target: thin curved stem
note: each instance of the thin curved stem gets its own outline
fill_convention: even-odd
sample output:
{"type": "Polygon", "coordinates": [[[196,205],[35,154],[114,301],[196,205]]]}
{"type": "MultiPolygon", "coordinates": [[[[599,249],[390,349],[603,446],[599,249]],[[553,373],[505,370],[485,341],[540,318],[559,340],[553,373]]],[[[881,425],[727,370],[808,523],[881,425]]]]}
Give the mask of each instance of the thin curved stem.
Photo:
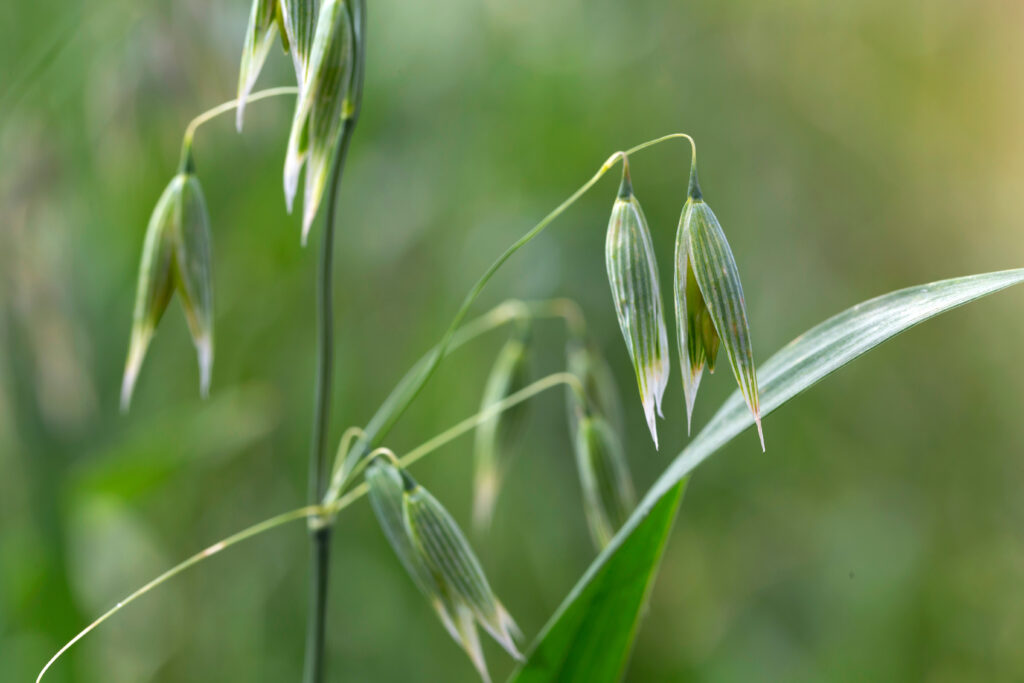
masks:
{"type": "Polygon", "coordinates": [[[343,473],[351,470],[356,461],[381,441],[417,396],[436,371],[457,329],[480,293],[499,268],[516,252],[535,238],[597,183],[617,163],[629,155],[673,139],[686,139],[691,145],[693,164],[696,158],[696,148],[692,137],[685,133],[674,133],[647,141],[624,151],[615,152],[602,165],[594,175],[501,254],[476,282],[467,294],[452,321],[433,350],[403,378],[377,411],[366,427],[366,436],[354,448],[342,469],[343,473]],[[421,362],[426,365],[413,380],[409,375],[416,371],[421,362]]]}
{"type": "Polygon", "coordinates": [[[686,139],[691,147],[692,157],[692,163],[696,164],[696,145],[694,139],[689,135],[685,133],[673,133],[641,143],[618,154],[629,155],[657,145],[670,140],[679,139],[686,139]]]}
{"type": "MultiPolygon", "coordinates": [[[[365,437],[365,432],[361,427],[353,426],[345,430],[335,454],[334,466],[332,467],[331,480],[332,484],[339,474],[341,465],[345,456],[350,449],[354,439],[365,437]]],[[[330,486],[327,493],[325,497],[329,496],[330,486]]]]}
{"type": "Polygon", "coordinates": [[[308,506],[277,515],[238,532],[204,549],[155,578],[123,599],[84,629],[60,649],[46,664],[35,679],[39,683],[45,674],[64,653],[85,636],[119,611],[156,587],[202,561],[236,544],[287,523],[307,518],[322,511],[321,506],[308,506]]]}
{"type": "MultiPolygon", "coordinates": [[[[59,650],[46,664],[36,678],[36,683],[40,683],[44,675],[63,654],[85,636],[129,604],[158,586],[204,560],[234,545],[288,523],[304,519],[316,520],[332,518],[367,493],[368,488],[364,482],[330,504],[308,506],[279,514],[237,532],[197,553],[158,576],[123,599],[80,632],[59,650]]],[[[367,465],[376,455],[385,455],[398,466],[408,467],[432,452],[469,431],[478,425],[552,387],[563,385],[568,385],[581,394],[584,390],[578,379],[570,373],[561,372],[549,375],[453,426],[412,450],[401,458],[397,458],[391,449],[382,447],[371,451],[365,461],[367,465]]]]}
{"type": "MultiPolygon", "coordinates": [[[[205,111],[193,118],[185,129],[182,145],[182,158],[183,162],[189,155],[196,130],[202,125],[220,115],[235,110],[239,105],[242,99],[235,99],[223,103],[205,111]]],[[[252,93],[244,99],[246,104],[273,97],[285,95],[297,95],[299,90],[296,86],[284,86],[259,91],[252,93]]]]}
{"type": "MultiPolygon", "coordinates": [[[[492,265],[471,289],[440,343],[407,374],[384,403],[361,437],[362,442],[372,442],[382,438],[419,392],[448,351],[482,333],[514,318],[512,314],[521,302],[507,302],[457,331],[470,306],[494,273],[508,258],[536,236],[592,187],[623,157],[671,139],[686,138],[697,153],[691,137],[681,132],[649,141],[610,156],[595,175],[505,251],[492,265]],[[419,375],[413,392],[403,397],[395,395],[412,381],[413,374],[425,361],[429,367],[419,375]]],[[[292,521],[318,517],[332,517],[367,493],[365,481],[334,501],[321,505],[313,505],[286,512],[253,525],[205,549],[165,572],[128,596],[76,635],[49,660],[37,676],[37,683],[63,654],[86,635],[126,606],[154,588],[200,562],[240,542],[292,521]]],[[[398,461],[403,466],[408,466],[483,422],[546,389],[563,384],[571,386],[577,394],[585,397],[585,391],[577,378],[569,373],[555,373],[539,380],[447,430],[414,449],[398,461]]],[[[204,122],[237,106],[237,100],[220,105],[193,120],[186,132],[186,139],[191,142],[191,133],[204,122]]],[[[254,93],[247,101],[294,92],[296,88],[278,88],[254,93]]],[[[317,603],[326,603],[326,582],[322,591],[313,596],[317,603]]],[[[320,644],[318,655],[322,663],[322,619],[320,619],[320,644]]],[[[322,664],[318,664],[313,673],[322,677],[322,664]]],[[[326,574],[326,565],[315,564],[326,574]]]]}
{"type": "MultiPolygon", "coordinates": [[[[511,299],[500,304],[484,314],[460,327],[452,338],[445,353],[447,354],[482,335],[514,320],[530,316],[529,307],[522,301],[511,299]]],[[[356,450],[350,443],[345,443],[343,448],[341,443],[336,456],[337,460],[333,470],[331,483],[322,501],[323,504],[330,504],[339,497],[346,483],[352,479],[359,460],[347,457],[356,450]]],[[[434,350],[431,350],[417,362],[409,372],[400,381],[385,403],[389,402],[394,394],[405,385],[412,382],[420,368],[427,363],[434,350]]],[[[366,432],[360,428],[360,442],[365,442],[368,438],[366,432]]]]}
{"type": "MultiPolygon", "coordinates": [[[[550,388],[568,384],[580,397],[585,397],[585,390],[578,378],[573,374],[566,372],[559,372],[547,376],[536,381],[519,391],[465,419],[413,449],[397,460],[400,467],[408,467],[432,452],[470,431],[480,424],[550,388]]],[[[334,503],[323,505],[325,515],[333,515],[335,505],[342,509],[367,493],[368,487],[365,481],[351,489],[334,503]]],[[[368,455],[363,461],[371,460],[368,455]]]]}
{"type": "Polygon", "coordinates": [[[550,388],[566,384],[585,400],[585,390],[581,382],[574,374],[566,372],[557,372],[549,375],[532,383],[526,387],[502,400],[494,403],[471,417],[467,418],[410,451],[398,461],[404,467],[410,466],[426,455],[473,429],[480,424],[550,388]]]}

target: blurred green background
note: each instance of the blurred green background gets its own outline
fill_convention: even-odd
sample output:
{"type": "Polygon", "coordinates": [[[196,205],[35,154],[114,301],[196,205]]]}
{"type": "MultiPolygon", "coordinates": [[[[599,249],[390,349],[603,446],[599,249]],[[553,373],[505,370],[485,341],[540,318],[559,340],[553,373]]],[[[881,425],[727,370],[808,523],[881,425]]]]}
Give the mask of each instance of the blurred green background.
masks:
{"type": "MultiPolygon", "coordinates": [[[[469,285],[500,251],[592,174],[610,152],[667,132],[690,131],[700,143],[704,193],[725,226],[743,274],[758,361],[831,313],[891,289],[946,277],[1024,265],[1024,6],[1015,0],[789,1],[370,0],[367,90],[342,195],[344,217],[337,245],[338,356],[332,442],[347,425],[364,423],[404,370],[439,337],[469,285]]],[[[291,103],[281,99],[252,105],[241,137],[228,116],[200,130],[194,151],[215,229],[217,347],[212,396],[199,400],[194,355],[178,304],[170,307],[145,364],[131,413],[116,407],[142,236],[151,208],[176,167],[182,130],[193,114],[233,96],[248,4],[242,0],[39,0],[0,3],[0,680],[28,681],[56,648],[118,599],[174,563],[243,526],[304,503],[312,403],[315,248],[300,249],[298,218],[285,214],[280,179],[291,103]]],[[[1013,290],[914,329],[766,419],[767,455],[749,432],[700,469],[684,501],[627,674],[627,681],[1004,681],[1024,679],[1024,367],[1024,292],[1013,290]]],[[[96,631],[53,670],[51,681],[298,681],[305,617],[307,542],[301,523],[251,541],[173,580],[96,631]]],[[[530,637],[536,633],[592,558],[559,392],[538,398],[489,536],[474,541],[494,587],[530,637]]],[[[330,680],[475,681],[473,670],[401,570],[364,503],[344,512],[337,529],[330,607],[330,680]]],[[[627,409],[629,456],[643,491],[687,440],[678,373],[667,390],[661,454],[651,447],[607,290],[602,237],[618,179],[608,178],[506,268],[485,292],[477,311],[509,297],[573,296],[616,371],[627,409]]],[[[502,333],[495,333],[455,355],[386,442],[401,453],[474,411],[502,333]]],[[[650,220],[666,287],[688,164],[683,146],[665,145],[633,159],[634,184],[650,220]]],[[[460,440],[416,467],[416,474],[468,527],[471,439],[460,440]]],[[[551,321],[537,328],[534,365],[538,377],[563,363],[563,329],[551,321]]],[[[734,386],[729,375],[706,378],[695,415],[699,427],[734,386]]],[[[276,51],[259,86],[292,83],[290,63],[276,51]]],[[[511,663],[488,642],[492,672],[500,679],[511,663]]]]}

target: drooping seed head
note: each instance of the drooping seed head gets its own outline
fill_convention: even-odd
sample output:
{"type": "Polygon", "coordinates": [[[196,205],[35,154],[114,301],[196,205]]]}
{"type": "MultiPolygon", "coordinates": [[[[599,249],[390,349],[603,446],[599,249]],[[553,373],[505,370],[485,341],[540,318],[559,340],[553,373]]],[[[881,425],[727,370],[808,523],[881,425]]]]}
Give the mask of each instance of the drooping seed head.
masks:
{"type": "Polygon", "coordinates": [[[441,591],[453,604],[462,605],[469,608],[481,626],[511,655],[517,659],[523,659],[513,640],[520,633],[511,617],[494,595],[481,566],[465,537],[452,517],[430,493],[407,478],[403,503],[404,520],[411,540],[419,550],[441,591]]]}
{"type": "Polygon", "coordinates": [[[173,178],[158,201],[148,224],[142,253],[128,356],[122,385],[121,408],[127,410],[148,345],[174,291],[178,290],[198,358],[201,396],[207,396],[213,362],[213,308],[211,238],[208,214],[200,185],[192,169],[190,156],[186,156],[182,171],[173,178]]]}
{"type": "Polygon", "coordinates": [[[380,526],[390,544],[398,556],[401,563],[422,593],[433,603],[436,601],[443,602],[443,598],[433,576],[418,550],[413,544],[406,530],[403,514],[403,504],[404,488],[401,473],[396,467],[382,458],[377,458],[366,470],[365,477],[368,488],[368,498],[380,526]]]}
{"type": "Polygon", "coordinates": [[[684,210],[677,232],[675,249],[674,294],[677,329],[677,342],[686,408],[688,434],[692,423],[692,415],[697,393],[705,366],[713,372],[719,341],[702,294],[696,281],[690,260],[684,210]]]}
{"type": "Polygon", "coordinates": [[[246,99],[251,92],[274,41],[277,31],[279,12],[279,0],[253,0],[242,53],[238,87],[238,105],[236,111],[236,126],[239,132],[242,130],[246,99]]]}
{"type": "Polygon", "coordinates": [[[285,160],[284,185],[288,211],[292,209],[302,166],[306,165],[302,236],[304,244],[311,225],[317,213],[327,181],[334,152],[347,118],[347,108],[351,106],[348,97],[352,83],[354,49],[353,26],[345,0],[325,0],[319,11],[315,35],[306,68],[306,75],[297,101],[285,160]]]}
{"type": "MultiPolygon", "coordinates": [[[[474,442],[474,491],[473,514],[474,526],[479,530],[485,530],[490,524],[497,495],[522,428],[527,409],[527,403],[520,403],[479,424],[476,428],[474,442]]],[[[502,347],[488,377],[480,407],[482,412],[527,386],[529,382],[529,366],[527,348],[529,329],[525,327],[502,347]]]]}
{"type": "Polygon", "coordinates": [[[705,361],[712,372],[719,342],[724,347],[741,392],[753,415],[763,450],[764,444],[758,405],[758,390],[745,300],[736,262],[717,217],[703,199],[697,178],[695,161],[691,171],[690,187],[677,230],[675,291],[678,343],[689,422],[705,361]]]}
{"type": "Polygon", "coordinates": [[[379,457],[367,468],[365,476],[368,487],[368,496],[378,522],[389,543],[417,587],[433,607],[450,636],[463,647],[475,667],[485,681],[490,681],[477,632],[474,614],[468,606],[451,600],[439,587],[423,555],[408,533],[404,518],[405,484],[401,473],[394,465],[379,457]]]}
{"type": "Polygon", "coordinates": [[[591,535],[598,549],[605,547],[620,526],[625,522],[635,505],[635,490],[621,444],[608,423],[598,416],[588,416],[579,420],[577,432],[574,441],[579,475],[583,493],[584,509],[591,535]]]}
{"type": "Polygon", "coordinates": [[[662,416],[661,402],[669,377],[669,347],[660,289],[658,269],[650,233],[645,217],[633,192],[629,175],[628,162],[624,161],[623,177],[618,196],[614,204],[606,238],[606,265],[617,316],[635,372],[647,423],[656,447],[658,443],[655,414],[662,416]]]}
{"type": "Polygon", "coordinates": [[[175,231],[173,227],[185,179],[182,173],[173,178],[160,197],[149,220],[143,245],[133,316],[133,322],[121,394],[121,405],[123,411],[128,409],[140,369],[155,329],[167,307],[174,290],[175,231]]]}

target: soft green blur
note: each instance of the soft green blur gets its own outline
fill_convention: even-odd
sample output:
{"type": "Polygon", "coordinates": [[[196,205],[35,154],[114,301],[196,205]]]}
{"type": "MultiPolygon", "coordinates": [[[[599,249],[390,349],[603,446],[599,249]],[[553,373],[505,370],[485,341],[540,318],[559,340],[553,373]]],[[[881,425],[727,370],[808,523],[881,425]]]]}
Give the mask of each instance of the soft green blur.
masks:
{"type": "MultiPolygon", "coordinates": [[[[338,324],[333,437],[366,420],[407,367],[439,337],[468,287],[499,252],[584,181],[615,150],[671,131],[687,131],[699,141],[702,189],[729,237],[744,280],[757,360],[833,312],[891,289],[939,278],[1024,265],[1024,4],[1011,0],[814,1],[370,0],[366,100],[344,183],[335,290],[338,324]]],[[[143,231],[153,205],[176,167],[182,130],[193,115],[233,96],[248,5],[244,0],[34,0],[0,5],[0,680],[27,681],[60,645],[124,595],[173,564],[235,530],[304,503],[314,367],[314,282],[319,224],[308,249],[299,248],[299,217],[285,214],[280,175],[291,105],[285,98],[252,104],[240,137],[229,114],[199,130],[194,151],[214,230],[216,354],[211,397],[199,400],[196,362],[179,304],[170,306],[145,362],[130,414],[117,406],[143,231]]],[[[1010,291],[928,324],[883,347],[765,419],[766,455],[749,431],[699,470],[686,495],[627,675],[627,681],[991,681],[1024,679],[1024,367],[1024,291],[1010,291]]],[[[302,660],[308,543],[297,523],[222,554],[136,602],[81,643],[53,671],[51,681],[297,681],[302,660]]],[[[537,399],[488,537],[473,539],[496,592],[532,638],[592,558],[559,390],[537,399]]],[[[330,681],[474,681],[473,669],[402,571],[364,502],[343,513],[337,526],[329,624],[330,681]]],[[[653,451],[610,298],[603,262],[604,232],[618,179],[609,177],[507,266],[483,295],[478,312],[506,298],[575,297],[617,374],[628,419],[628,453],[641,492],[686,441],[686,421],[676,358],[665,402],[661,453],[653,451]]],[[[504,331],[458,351],[386,441],[401,454],[475,410],[504,331]]],[[[674,142],[634,157],[632,179],[653,231],[665,289],[688,170],[688,149],[674,142]]],[[[416,466],[416,474],[469,529],[472,438],[463,438],[416,466]]],[[[536,376],[564,365],[564,327],[547,321],[535,327],[536,376]]],[[[702,385],[694,418],[698,429],[735,385],[725,368],[702,385]]],[[[292,83],[291,64],[276,50],[257,87],[292,83]]],[[[484,645],[496,679],[510,669],[510,661],[490,641],[484,645]]]]}

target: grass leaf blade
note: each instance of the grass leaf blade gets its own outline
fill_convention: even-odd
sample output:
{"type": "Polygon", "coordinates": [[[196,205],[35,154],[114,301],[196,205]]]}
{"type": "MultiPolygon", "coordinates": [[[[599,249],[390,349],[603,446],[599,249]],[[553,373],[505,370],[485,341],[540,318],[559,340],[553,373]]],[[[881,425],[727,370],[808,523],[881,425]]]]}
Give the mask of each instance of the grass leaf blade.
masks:
{"type": "Polygon", "coordinates": [[[526,663],[509,678],[510,683],[598,683],[618,681],[625,666],[639,620],[639,607],[646,601],[686,483],[679,482],[649,510],[644,525],[622,541],[615,562],[594,563],[538,638],[528,655],[526,663]]]}
{"type": "MultiPolygon", "coordinates": [[[[639,614],[646,596],[637,594],[632,602],[617,604],[614,614],[594,597],[616,587],[608,579],[631,568],[637,573],[645,569],[636,565],[644,540],[664,528],[665,507],[674,510],[680,485],[698,464],[753,424],[753,418],[738,390],[726,401],[709,423],[654,483],[622,529],[585,572],[528,651],[527,663],[510,679],[518,683],[552,679],[552,672],[589,671],[592,677],[577,680],[617,680],[622,667],[596,668],[603,662],[624,661],[633,641],[635,619],[625,617],[639,614]],[[631,623],[625,638],[618,639],[618,660],[613,659],[612,642],[608,635],[594,632],[593,624],[617,620],[631,623]]],[[[784,347],[761,367],[761,415],[766,415],[833,372],[892,337],[932,317],[1024,281],[1024,268],[950,279],[901,290],[858,304],[814,327],[784,347]]],[[[652,572],[661,552],[646,554],[652,572]]],[[[556,675],[557,680],[574,680],[556,675]]]]}

